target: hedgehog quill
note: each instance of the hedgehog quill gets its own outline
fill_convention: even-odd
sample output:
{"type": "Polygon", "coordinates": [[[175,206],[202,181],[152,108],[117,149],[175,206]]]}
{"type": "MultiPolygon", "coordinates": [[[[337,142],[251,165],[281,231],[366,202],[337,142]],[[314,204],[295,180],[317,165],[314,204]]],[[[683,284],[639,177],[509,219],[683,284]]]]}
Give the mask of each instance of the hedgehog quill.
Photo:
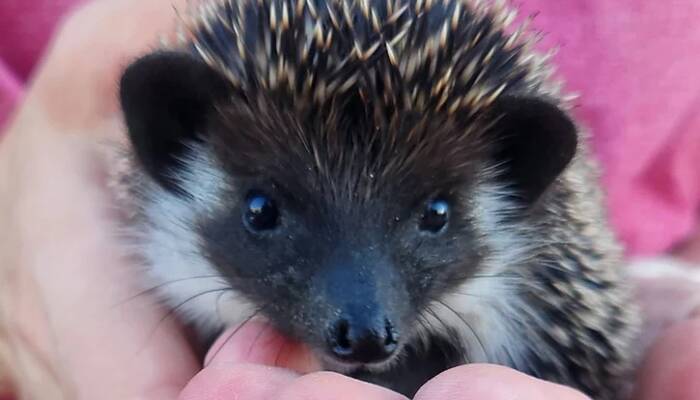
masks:
{"type": "Polygon", "coordinates": [[[411,395],[427,380],[446,369],[473,361],[506,365],[541,378],[575,387],[598,400],[617,399],[631,362],[638,318],[618,269],[622,254],[607,224],[595,164],[588,153],[585,134],[571,116],[569,102],[546,57],[534,50],[535,36],[525,27],[514,27],[515,12],[502,2],[467,0],[215,0],[202,3],[184,17],[179,40],[133,62],[122,75],[120,95],[131,146],[128,172],[119,178],[132,213],[128,228],[146,267],[148,278],[168,306],[205,338],[257,315],[266,319],[283,333],[306,343],[327,368],[411,395]]]}

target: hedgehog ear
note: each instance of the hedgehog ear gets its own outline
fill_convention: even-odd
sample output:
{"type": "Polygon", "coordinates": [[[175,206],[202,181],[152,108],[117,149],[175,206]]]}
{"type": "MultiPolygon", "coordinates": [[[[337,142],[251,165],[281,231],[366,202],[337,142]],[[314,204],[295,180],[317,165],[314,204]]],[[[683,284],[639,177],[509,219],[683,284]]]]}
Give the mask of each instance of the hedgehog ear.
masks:
{"type": "Polygon", "coordinates": [[[502,97],[493,105],[499,119],[493,131],[498,135],[497,141],[496,160],[505,166],[503,179],[514,186],[518,198],[523,200],[528,206],[534,203],[569,164],[576,152],[578,136],[576,126],[566,113],[553,104],[541,99],[534,98],[502,97]]]}
{"type": "Polygon", "coordinates": [[[129,137],[138,160],[144,168],[155,180],[168,189],[178,191],[178,186],[172,171],[177,169],[180,157],[186,150],[188,144],[198,140],[197,134],[203,133],[207,118],[214,108],[215,103],[226,97],[230,90],[227,80],[210,66],[188,54],[175,52],[157,52],[139,59],[126,68],[120,83],[120,98],[129,137]]]}

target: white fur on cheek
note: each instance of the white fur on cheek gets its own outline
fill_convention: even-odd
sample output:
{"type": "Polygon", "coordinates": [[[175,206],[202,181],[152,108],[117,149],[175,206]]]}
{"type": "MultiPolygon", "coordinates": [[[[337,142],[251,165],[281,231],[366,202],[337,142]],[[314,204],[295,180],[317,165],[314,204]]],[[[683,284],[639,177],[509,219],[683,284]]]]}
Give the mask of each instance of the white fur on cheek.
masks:
{"type": "Polygon", "coordinates": [[[523,362],[525,357],[524,352],[523,339],[518,332],[516,317],[523,314],[524,305],[518,294],[517,264],[525,260],[532,245],[524,241],[526,228],[507,222],[504,217],[515,210],[515,206],[507,201],[506,191],[494,185],[482,184],[475,190],[473,217],[478,231],[489,248],[489,254],[473,277],[431,305],[432,312],[425,315],[429,327],[450,337],[456,332],[462,340],[462,346],[467,353],[464,361],[497,363],[515,366],[523,362]],[[453,332],[445,332],[448,328],[453,332]]]}
{"type": "Polygon", "coordinates": [[[196,231],[197,220],[214,211],[219,205],[220,193],[224,180],[222,174],[212,162],[204,149],[195,147],[184,161],[184,169],[177,174],[184,190],[192,195],[193,199],[176,195],[149,180],[144,191],[146,201],[142,208],[146,219],[138,234],[140,253],[145,256],[152,287],[157,287],[169,307],[186,321],[192,323],[205,332],[241,322],[253,314],[254,308],[237,293],[231,289],[226,281],[201,253],[199,236],[196,231]]]}

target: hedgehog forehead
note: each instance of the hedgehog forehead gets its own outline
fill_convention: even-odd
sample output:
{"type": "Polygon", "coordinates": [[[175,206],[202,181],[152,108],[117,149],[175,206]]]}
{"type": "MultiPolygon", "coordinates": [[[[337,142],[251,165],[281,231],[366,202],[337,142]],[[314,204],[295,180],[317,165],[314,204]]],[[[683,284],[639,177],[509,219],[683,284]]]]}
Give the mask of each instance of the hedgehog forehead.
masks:
{"type": "Polygon", "coordinates": [[[377,123],[371,112],[372,105],[354,104],[340,101],[332,106],[312,113],[300,112],[293,107],[270,103],[253,105],[239,103],[221,107],[216,117],[212,118],[209,135],[218,160],[230,176],[277,183],[297,195],[321,193],[331,194],[333,198],[359,201],[383,198],[409,203],[462,188],[473,180],[484,160],[486,145],[477,128],[481,124],[475,121],[468,125],[439,114],[426,116],[414,111],[395,112],[389,115],[386,123],[377,123]]]}
{"type": "Polygon", "coordinates": [[[526,29],[508,29],[515,13],[496,2],[469,0],[218,0],[205,3],[186,24],[182,45],[229,79],[242,101],[220,107],[220,118],[215,118],[213,139],[221,161],[233,176],[247,175],[295,182],[300,191],[321,189],[370,199],[378,193],[401,193],[411,186],[418,197],[471,180],[485,151],[478,134],[467,134],[485,130],[480,118],[501,95],[544,94],[556,98],[558,87],[547,82],[551,72],[545,58],[532,51],[533,38],[526,29]]]}

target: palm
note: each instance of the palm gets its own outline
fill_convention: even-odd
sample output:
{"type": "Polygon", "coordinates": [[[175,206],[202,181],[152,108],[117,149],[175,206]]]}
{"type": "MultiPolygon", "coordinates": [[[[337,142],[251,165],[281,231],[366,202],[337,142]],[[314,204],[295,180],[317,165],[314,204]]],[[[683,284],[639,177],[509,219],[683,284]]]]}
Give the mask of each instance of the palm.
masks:
{"type": "Polygon", "coordinates": [[[23,283],[10,298],[14,316],[23,315],[22,320],[14,321],[19,330],[30,342],[31,347],[41,349],[41,356],[57,374],[60,380],[81,382],[78,398],[107,398],[122,399],[151,390],[169,390],[174,393],[197,370],[197,363],[181,333],[173,321],[167,317],[148,294],[134,296],[139,290],[139,273],[134,264],[121,254],[112,232],[108,197],[99,174],[100,165],[96,165],[95,146],[81,139],[77,141],[44,137],[41,141],[33,140],[34,131],[27,131],[23,136],[14,138],[32,159],[8,167],[16,184],[13,195],[16,202],[7,206],[8,218],[19,224],[18,234],[11,237],[7,249],[31,249],[31,253],[19,253],[18,258],[19,280],[23,283]],[[41,299],[41,303],[25,301],[29,299],[41,299]],[[32,179],[22,179],[30,174],[32,179]]]}
{"type": "Polygon", "coordinates": [[[0,240],[0,267],[10,267],[9,274],[16,280],[5,290],[0,289],[0,302],[11,319],[12,339],[17,348],[28,348],[35,365],[48,368],[57,384],[77,393],[76,398],[127,399],[132,397],[171,398],[198,369],[198,363],[178,326],[157,305],[150,293],[133,297],[141,290],[137,264],[125,257],[114,233],[112,209],[106,182],[105,158],[101,156],[104,138],[120,138],[119,114],[112,93],[122,64],[153,42],[156,32],[167,30],[175,20],[173,13],[164,13],[172,2],[168,0],[135,1],[93,3],[64,27],[0,149],[0,221],[12,227],[10,234],[0,240]],[[77,61],[85,52],[108,49],[109,56],[98,63],[77,61]]]}

